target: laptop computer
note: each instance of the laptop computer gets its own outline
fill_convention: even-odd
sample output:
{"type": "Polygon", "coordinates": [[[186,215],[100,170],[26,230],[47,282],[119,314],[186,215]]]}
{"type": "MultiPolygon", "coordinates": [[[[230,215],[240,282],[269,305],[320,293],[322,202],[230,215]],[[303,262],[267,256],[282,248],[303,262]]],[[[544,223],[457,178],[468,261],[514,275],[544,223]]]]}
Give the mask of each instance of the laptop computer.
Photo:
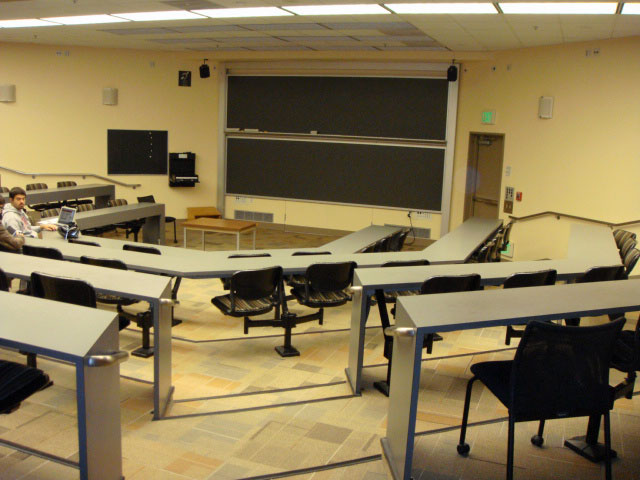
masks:
{"type": "Polygon", "coordinates": [[[76,209],[70,207],[65,206],[61,207],[59,216],[45,219],[38,222],[40,225],[47,224],[54,224],[60,227],[64,226],[67,227],[73,223],[75,218],[76,209]]]}

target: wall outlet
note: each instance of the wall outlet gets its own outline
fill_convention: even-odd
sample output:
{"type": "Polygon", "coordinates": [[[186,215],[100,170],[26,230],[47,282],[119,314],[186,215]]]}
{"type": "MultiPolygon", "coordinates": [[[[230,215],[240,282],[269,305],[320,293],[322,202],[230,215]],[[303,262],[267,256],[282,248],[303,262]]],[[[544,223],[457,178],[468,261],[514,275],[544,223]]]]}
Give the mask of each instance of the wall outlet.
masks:
{"type": "Polygon", "coordinates": [[[431,214],[430,212],[422,211],[416,211],[415,214],[416,214],[416,218],[429,219],[431,218],[431,214]]]}

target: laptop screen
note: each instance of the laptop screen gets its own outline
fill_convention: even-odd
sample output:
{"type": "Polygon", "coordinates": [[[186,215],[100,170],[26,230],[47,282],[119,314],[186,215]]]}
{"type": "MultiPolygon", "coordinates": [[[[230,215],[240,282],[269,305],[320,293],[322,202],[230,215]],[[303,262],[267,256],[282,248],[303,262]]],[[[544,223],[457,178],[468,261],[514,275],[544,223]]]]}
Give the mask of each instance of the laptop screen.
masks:
{"type": "Polygon", "coordinates": [[[58,219],[58,224],[63,224],[68,225],[72,223],[73,223],[76,211],[76,209],[68,207],[62,207],[58,219]]]}

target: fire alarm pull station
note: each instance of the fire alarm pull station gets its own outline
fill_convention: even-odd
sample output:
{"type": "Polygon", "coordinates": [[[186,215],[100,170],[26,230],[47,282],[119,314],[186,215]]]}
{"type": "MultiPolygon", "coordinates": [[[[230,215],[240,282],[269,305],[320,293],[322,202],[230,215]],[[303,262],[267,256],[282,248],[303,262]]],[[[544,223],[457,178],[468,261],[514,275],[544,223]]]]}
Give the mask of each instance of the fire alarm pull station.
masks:
{"type": "Polygon", "coordinates": [[[516,201],[522,201],[522,192],[516,192],[516,201]]]}

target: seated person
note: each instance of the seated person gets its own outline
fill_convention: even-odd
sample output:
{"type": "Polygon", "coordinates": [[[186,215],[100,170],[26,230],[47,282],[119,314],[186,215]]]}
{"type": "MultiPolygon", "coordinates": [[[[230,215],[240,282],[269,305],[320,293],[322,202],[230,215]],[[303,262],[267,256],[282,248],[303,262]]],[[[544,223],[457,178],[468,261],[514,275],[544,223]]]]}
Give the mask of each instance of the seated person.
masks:
{"type": "Polygon", "coordinates": [[[37,238],[37,234],[42,230],[48,230],[53,231],[57,230],[57,226],[49,224],[40,227],[32,225],[25,211],[26,194],[25,190],[20,187],[15,187],[10,190],[9,196],[10,198],[10,203],[4,205],[2,219],[2,225],[11,235],[15,236],[19,233],[25,236],[37,238]]]}
{"type": "MultiPolygon", "coordinates": [[[[19,233],[15,236],[11,235],[0,222],[0,251],[6,250],[13,251],[17,251],[21,248],[25,241],[23,235],[19,233]]],[[[2,218],[2,209],[5,203],[4,197],[0,196],[0,221],[2,218]]]]}

